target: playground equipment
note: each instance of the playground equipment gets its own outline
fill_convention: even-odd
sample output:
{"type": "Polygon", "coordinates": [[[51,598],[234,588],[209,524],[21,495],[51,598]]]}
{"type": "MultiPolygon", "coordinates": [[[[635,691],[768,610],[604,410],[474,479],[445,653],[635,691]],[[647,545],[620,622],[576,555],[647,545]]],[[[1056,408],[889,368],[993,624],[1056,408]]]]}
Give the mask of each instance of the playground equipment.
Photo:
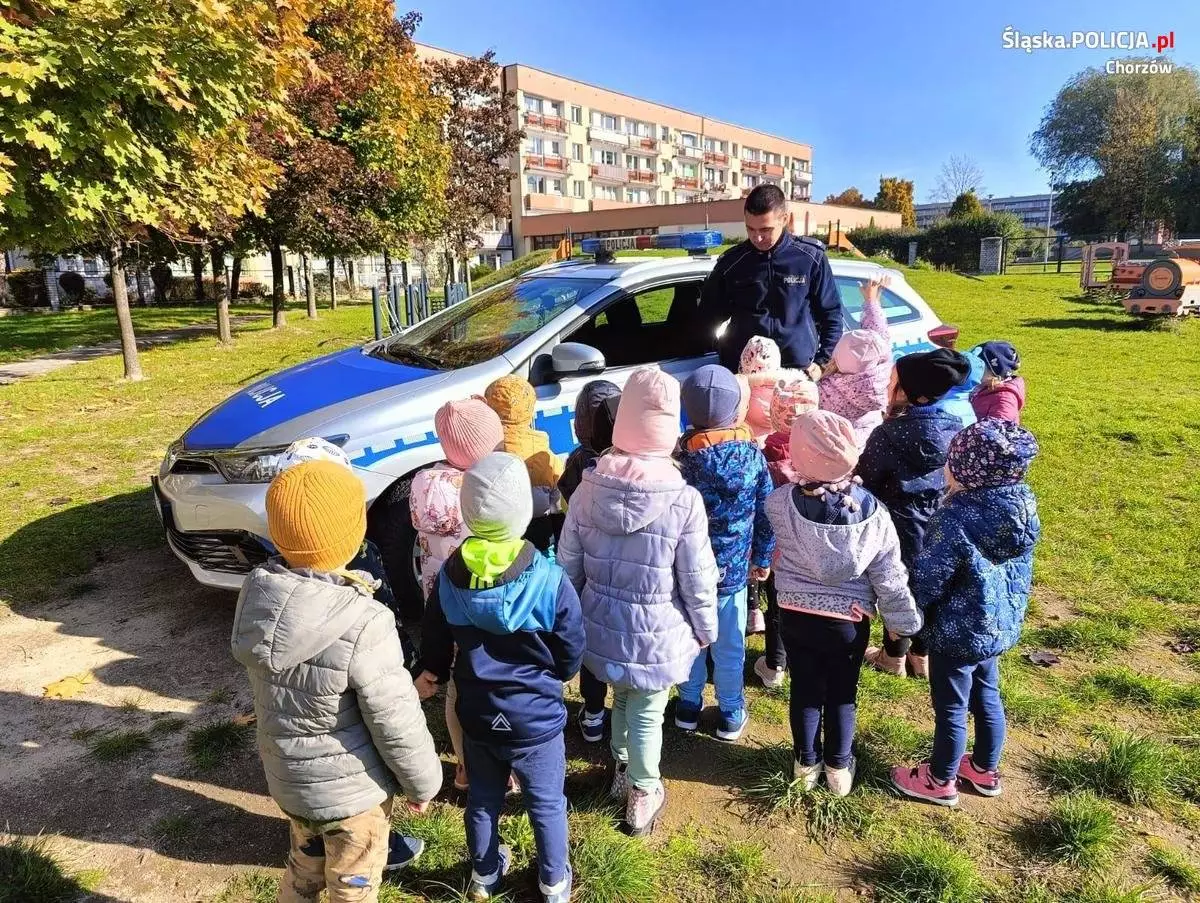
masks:
{"type": "Polygon", "coordinates": [[[1139,284],[1132,289],[1122,303],[1128,313],[1138,315],[1161,314],[1179,316],[1189,313],[1200,313],[1200,263],[1185,257],[1155,259],[1145,264],[1139,284]]]}
{"type": "MultiPolygon", "coordinates": [[[[1103,289],[1111,286],[1113,280],[1101,280],[1095,277],[1094,272],[1097,252],[1107,251],[1111,254],[1112,274],[1116,277],[1123,261],[1127,260],[1129,255],[1129,246],[1127,242],[1108,242],[1086,245],[1082,250],[1082,261],[1080,277],[1080,285],[1083,290],[1103,289]]],[[[1122,279],[1127,279],[1132,276],[1132,272],[1122,274],[1122,279]]]]}

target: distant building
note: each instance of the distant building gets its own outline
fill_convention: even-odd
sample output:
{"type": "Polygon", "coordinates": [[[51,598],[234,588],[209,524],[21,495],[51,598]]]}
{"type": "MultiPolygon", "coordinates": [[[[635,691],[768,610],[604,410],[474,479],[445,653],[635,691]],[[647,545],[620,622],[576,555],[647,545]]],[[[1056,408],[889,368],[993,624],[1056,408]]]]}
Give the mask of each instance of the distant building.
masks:
{"type": "MultiPolygon", "coordinates": [[[[1052,222],[1047,222],[1053,218],[1052,203],[1053,195],[1048,193],[1034,195],[980,198],[981,205],[994,212],[1007,212],[1016,215],[1027,229],[1045,229],[1049,226],[1057,232],[1057,226],[1052,222]]],[[[915,205],[916,226],[923,229],[948,216],[952,202],[936,202],[915,205]]]]}

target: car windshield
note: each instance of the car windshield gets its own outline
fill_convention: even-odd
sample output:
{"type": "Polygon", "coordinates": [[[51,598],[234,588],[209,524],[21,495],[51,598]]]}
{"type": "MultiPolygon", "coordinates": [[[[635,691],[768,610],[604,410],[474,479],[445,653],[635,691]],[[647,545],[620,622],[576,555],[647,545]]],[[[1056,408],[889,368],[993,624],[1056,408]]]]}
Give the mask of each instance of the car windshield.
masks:
{"type": "MultiPolygon", "coordinates": [[[[856,327],[861,323],[863,300],[859,287],[865,280],[848,276],[834,276],[836,281],[844,310],[856,327]]],[[[881,298],[882,309],[889,324],[911,322],[920,318],[920,313],[900,296],[889,289],[884,289],[881,298]]]]}
{"type": "Polygon", "coordinates": [[[425,321],[374,349],[373,354],[401,363],[443,370],[457,369],[481,363],[504,353],[575,304],[578,300],[605,283],[600,279],[531,276],[478,293],[443,313],[425,321]]]}

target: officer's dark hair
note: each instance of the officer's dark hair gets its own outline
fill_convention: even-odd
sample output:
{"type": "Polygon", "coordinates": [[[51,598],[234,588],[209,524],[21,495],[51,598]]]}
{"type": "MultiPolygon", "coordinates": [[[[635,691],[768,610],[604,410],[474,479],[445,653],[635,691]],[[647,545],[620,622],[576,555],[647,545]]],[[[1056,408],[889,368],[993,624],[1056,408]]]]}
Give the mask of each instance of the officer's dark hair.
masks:
{"type": "Polygon", "coordinates": [[[775,184],[761,184],[752,189],[745,201],[744,208],[745,213],[755,216],[760,216],[772,212],[786,212],[786,200],[782,190],[775,184]]]}

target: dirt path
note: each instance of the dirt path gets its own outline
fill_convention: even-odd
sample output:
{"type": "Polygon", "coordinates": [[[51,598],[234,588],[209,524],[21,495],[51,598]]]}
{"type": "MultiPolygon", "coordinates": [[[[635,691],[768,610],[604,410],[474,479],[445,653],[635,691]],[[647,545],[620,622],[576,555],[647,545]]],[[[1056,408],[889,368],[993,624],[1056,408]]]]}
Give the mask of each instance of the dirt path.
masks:
{"type": "MultiPolygon", "coordinates": [[[[63,351],[0,365],[0,385],[7,385],[22,379],[38,376],[101,357],[112,356],[122,353],[119,339],[88,346],[82,346],[63,351]]],[[[217,333],[216,325],[194,325],[176,329],[145,333],[137,336],[137,343],[140,350],[217,333]]],[[[231,326],[235,327],[267,316],[256,314],[231,318],[231,326]]]]}

